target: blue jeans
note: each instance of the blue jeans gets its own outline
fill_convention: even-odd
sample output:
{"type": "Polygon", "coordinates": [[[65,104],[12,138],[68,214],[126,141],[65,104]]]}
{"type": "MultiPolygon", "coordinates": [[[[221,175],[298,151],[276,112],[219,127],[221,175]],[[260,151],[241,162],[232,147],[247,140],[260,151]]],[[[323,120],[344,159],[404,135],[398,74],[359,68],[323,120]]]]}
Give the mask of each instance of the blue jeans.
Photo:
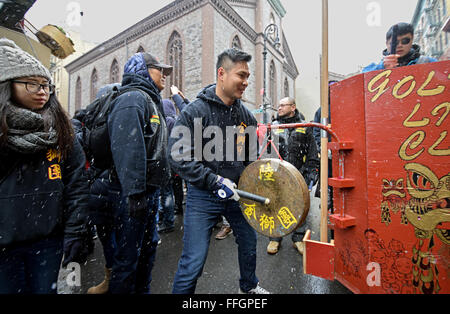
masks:
{"type": "Polygon", "coordinates": [[[158,207],[157,189],[153,189],[147,193],[148,209],[146,220],[141,220],[129,216],[127,197],[112,194],[112,198],[116,197],[116,201],[112,203],[116,213],[115,218],[114,230],[115,240],[117,247],[114,254],[111,280],[109,286],[109,293],[116,294],[150,294],[151,273],[156,254],[156,248],[158,244],[159,238],[156,228],[156,214],[158,207]]]}
{"type": "Polygon", "coordinates": [[[63,238],[49,238],[26,244],[19,245],[5,249],[0,249],[0,294],[56,294],[58,275],[63,254],[63,238]]]}
{"type": "Polygon", "coordinates": [[[165,186],[160,188],[160,194],[159,215],[159,219],[161,223],[162,221],[163,226],[170,227],[174,227],[174,197],[172,183],[172,178],[169,183],[165,186]]]}
{"type": "Polygon", "coordinates": [[[198,278],[201,276],[208,252],[212,229],[221,215],[225,216],[230,224],[238,246],[238,259],[241,277],[239,281],[240,287],[244,292],[254,288],[258,285],[258,280],[255,274],[256,266],[256,250],[257,238],[256,233],[247,222],[243,216],[238,202],[234,201],[220,201],[209,191],[202,190],[188,184],[188,189],[186,205],[186,212],[184,218],[184,226],[183,249],[182,254],[174,280],[173,289],[173,293],[178,294],[194,294],[198,278]]]}

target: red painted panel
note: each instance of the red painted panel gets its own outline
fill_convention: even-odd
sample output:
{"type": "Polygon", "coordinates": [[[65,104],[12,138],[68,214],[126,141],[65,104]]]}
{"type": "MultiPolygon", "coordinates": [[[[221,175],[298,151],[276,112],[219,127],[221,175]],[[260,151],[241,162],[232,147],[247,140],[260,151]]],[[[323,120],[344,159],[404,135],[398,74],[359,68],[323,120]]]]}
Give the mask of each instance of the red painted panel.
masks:
{"type": "MultiPolygon", "coordinates": [[[[332,128],[338,135],[342,142],[353,142],[351,150],[343,150],[344,158],[343,179],[354,179],[354,187],[349,189],[333,188],[334,198],[334,214],[349,215],[355,218],[355,226],[345,229],[335,228],[335,275],[343,284],[350,283],[347,287],[353,291],[367,292],[367,286],[365,278],[364,248],[365,244],[364,232],[367,228],[367,195],[366,156],[366,144],[364,123],[365,119],[364,92],[364,75],[359,75],[333,85],[331,95],[331,116],[332,128]]],[[[333,151],[333,177],[339,178],[338,152],[333,151]]]]}
{"type": "MultiPolygon", "coordinates": [[[[351,189],[334,188],[334,214],[343,213],[355,217],[356,225],[347,229],[335,229],[335,277],[352,290],[362,293],[450,293],[449,267],[450,259],[450,233],[448,229],[450,218],[450,125],[449,121],[450,107],[450,61],[405,67],[389,71],[378,71],[356,76],[332,86],[331,103],[332,128],[343,142],[353,142],[352,150],[344,150],[344,179],[355,179],[355,187],[351,189]]],[[[339,177],[338,153],[333,150],[333,177],[339,177]]]]}
{"type": "Polygon", "coordinates": [[[310,231],[308,231],[305,236],[303,240],[305,244],[305,248],[304,252],[303,261],[304,272],[311,275],[330,280],[334,280],[334,273],[335,249],[334,245],[310,240],[310,231]]]}
{"type": "Polygon", "coordinates": [[[369,195],[368,214],[370,234],[369,253],[370,261],[379,263],[381,267],[381,288],[376,292],[391,293],[450,293],[449,266],[450,238],[447,232],[436,229],[438,223],[450,220],[450,136],[449,132],[450,117],[446,116],[450,109],[450,82],[449,77],[450,61],[425,65],[404,67],[394,71],[385,71],[367,74],[365,78],[366,98],[366,120],[368,195],[369,195]]]}

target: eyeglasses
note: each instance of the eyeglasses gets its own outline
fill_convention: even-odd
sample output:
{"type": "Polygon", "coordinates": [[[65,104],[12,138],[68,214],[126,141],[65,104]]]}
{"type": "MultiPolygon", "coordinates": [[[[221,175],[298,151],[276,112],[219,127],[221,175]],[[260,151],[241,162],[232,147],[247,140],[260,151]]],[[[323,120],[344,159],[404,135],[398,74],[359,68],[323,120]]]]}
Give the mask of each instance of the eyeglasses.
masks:
{"type": "Polygon", "coordinates": [[[293,106],[293,104],[280,104],[279,107],[293,106]]]}
{"type": "Polygon", "coordinates": [[[41,84],[33,82],[19,81],[14,80],[11,82],[25,84],[26,90],[31,93],[38,93],[42,88],[46,94],[53,94],[55,89],[55,85],[49,84],[41,84]]]}
{"type": "Polygon", "coordinates": [[[403,38],[400,42],[402,43],[400,44],[406,45],[410,43],[412,39],[408,37],[407,38],[403,38]]]}
{"type": "Polygon", "coordinates": [[[411,42],[412,38],[408,37],[404,38],[403,38],[397,43],[401,43],[403,45],[407,45],[411,42]]]}

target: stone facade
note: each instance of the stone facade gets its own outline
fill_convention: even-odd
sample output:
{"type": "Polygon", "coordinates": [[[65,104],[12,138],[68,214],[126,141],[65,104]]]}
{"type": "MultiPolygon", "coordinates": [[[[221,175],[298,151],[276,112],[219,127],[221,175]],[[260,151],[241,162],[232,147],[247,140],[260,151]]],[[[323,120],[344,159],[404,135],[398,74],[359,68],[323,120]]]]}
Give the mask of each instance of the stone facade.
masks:
{"type": "MultiPolygon", "coordinates": [[[[445,25],[450,18],[450,0],[419,0],[412,21],[415,31],[414,38],[416,43],[420,45],[423,54],[438,59],[442,57],[450,47],[450,37],[449,33],[445,31],[445,25]]],[[[441,60],[445,60],[444,56],[441,60]]]]}
{"type": "MultiPolygon", "coordinates": [[[[157,56],[167,64],[169,59],[168,42],[175,31],[182,43],[182,69],[181,73],[182,90],[189,99],[193,100],[203,87],[215,82],[215,64],[219,53],[232,46],[233,40],[237,35],[243,50],[252,55],[253,59],[250,65],[251,76],[249,82],[249,86],[244,95],[243,100],[250,110],[258,109],[262,103],[261,90],[263,86],[263,45],[264,37],[262,33],[266,25],[270,24],[273,17],[280,30],[281,47],[277,49],[268,41],[267,74],[269,70],[269,65],[273,60],[276,70],[277,98],[285,97],[284,82],[288,83],[290,96],[295,98],[295,80],[299,73],[289,50],[288,44],[282,32],[282,18],[284,13],[276,3],[282,4],[277,0],[177,0],[126,30],[96,47],[81,57],[65,66],[70,75],[69,90],[69,112],[72,116],[76,109],[76,98],[81,96],[81,108],[86,107],[92,100],[91,76],[95,68],[98,77],[97,87],[111,83],[110,71],[115,59],[120,67],[119,78],[123,73],[123,67],[127,60],[140,48],[157,56]],[[77,86],[77,81],[81,83],[81,88],[77,86]]],[[[169,97],[169,90],[167,86],[162,97],[169,97]]]]}

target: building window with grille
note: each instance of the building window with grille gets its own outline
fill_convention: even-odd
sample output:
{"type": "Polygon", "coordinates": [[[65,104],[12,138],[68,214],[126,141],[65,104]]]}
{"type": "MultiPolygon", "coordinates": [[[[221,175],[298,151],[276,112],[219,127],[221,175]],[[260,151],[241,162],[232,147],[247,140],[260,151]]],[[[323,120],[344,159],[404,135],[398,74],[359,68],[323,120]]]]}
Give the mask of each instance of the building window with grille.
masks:
{"type": "MultiPolygon", "coordinates": [[[[170,86],[175,85],[181,90],[183,90],[183,46],[182,42],[181,37],[178,32],[174,31],[170,37],[167,47],[168,64],[173,65],[173,70],[172,74],[168,77],[170,86]]],[[[167,89],[167,96],[170,89],[167,89]]]]}
{"type": "Polygon", "coordinates": [[[110,83],[116,83],[120,82],[120,70],[119,65],[116,59],[114,59],[111,66],[110,73],[110,83]]]}
{"type": "Polygon", "coordinates": [[[97,71],[98,70],[94,69],[91,75],[91,83],[90,90],[91,102],[95,100],[98,90],[98,76],[97,71]]]}
{"type": "Polygon", "coordinates": [[[269,87],[270,103],[273,105],[271,106],[276,106],[277,99],[276,76],[276,70],[274,62],[272,61],[270,65],[269,72],[269,87]]]}
{"type": "Polygon", "coordinates": [[[235,38],[233,38],[231,47],[234,48],[239,49],[237,50],[242,50],[242,47],[241,42],[237,34],[236,36],[233,37],[235,38]]]}
{"type": "Polygon", "coordinates": [[[285,78],[284,85],[284,97],[290,97],[289,92],[289,83],[287,78],[285,78]]]}
{"type": "Polygon", "coordinates": [[[81,79],[82,78],[78,77],[76,82],[75,97],[75,111],[80,110],[82,105],[82,90],[81,79]]]}

